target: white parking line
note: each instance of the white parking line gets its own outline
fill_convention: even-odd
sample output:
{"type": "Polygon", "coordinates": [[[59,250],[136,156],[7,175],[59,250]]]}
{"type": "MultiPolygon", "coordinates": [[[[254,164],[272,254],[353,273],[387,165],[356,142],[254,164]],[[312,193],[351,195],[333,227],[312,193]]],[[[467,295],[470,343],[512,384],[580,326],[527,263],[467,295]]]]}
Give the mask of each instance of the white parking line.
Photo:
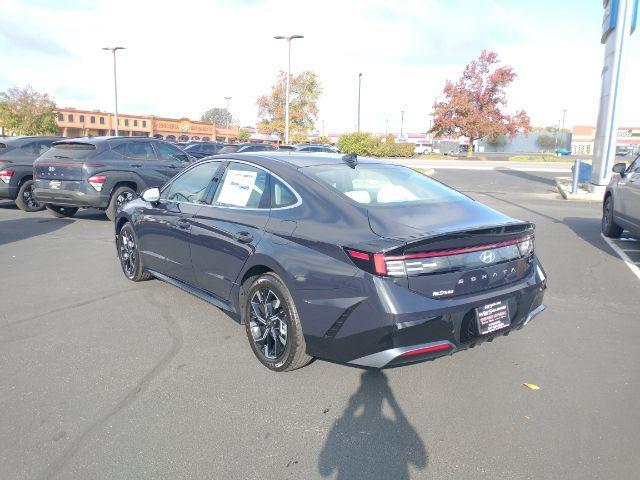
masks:
{"type": "Polygon", "coordinates": [[[627,254],[610,239],[602,235],[602,237],[609,245],[614,251],[626,264],[633,273],[640,279],[640,268],[631,260],[627,254]]]}

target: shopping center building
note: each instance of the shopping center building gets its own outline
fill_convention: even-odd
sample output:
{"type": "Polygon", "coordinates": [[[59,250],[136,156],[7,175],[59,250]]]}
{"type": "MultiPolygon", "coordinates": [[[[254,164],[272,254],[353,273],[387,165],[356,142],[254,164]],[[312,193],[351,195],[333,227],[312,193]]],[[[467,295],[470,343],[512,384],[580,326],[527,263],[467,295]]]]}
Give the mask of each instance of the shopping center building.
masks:
{"type": "MultiPolygon", "coordinates": [[[[158,117],[151,115],[139,115],[119,114],[119,136],[138,136],[159,138],[172,141],[208,140],[233,141],[237,140],[238,126],[225,126],[183,118],[177,119],[158,117]]],[[[56,112],[56,122],[59,129],[58,133],[63,136],[68,137],[115,135],[115,114],[97,110],[81,110],[70,108],[58,108],[56,112]]]]}
{"type": "MultiPolygon", "coordinates": [[[[592,126],[574,126],[572,132],[571,154],[576,155],[593,155],[594,145],[596,133],[596,128],[592,126]]],[[[616,142],[618,154],[625,150],[629,153],[640,153],[640,127],[619,127],[616,142]]]]}

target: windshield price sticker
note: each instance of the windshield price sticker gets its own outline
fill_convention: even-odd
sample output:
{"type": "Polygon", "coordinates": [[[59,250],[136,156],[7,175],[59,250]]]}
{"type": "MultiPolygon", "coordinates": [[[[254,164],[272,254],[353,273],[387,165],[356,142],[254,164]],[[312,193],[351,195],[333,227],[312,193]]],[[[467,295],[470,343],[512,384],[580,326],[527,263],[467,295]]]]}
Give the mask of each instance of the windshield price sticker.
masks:
{"type": "Polygon", "coordinates": [[[258,171],[253,171],[233,170],[229,170],[226,174],[224,182],[222,186],[220,194],[217,201],[223,204],[241,207],[246,207],[252,192],[254,190],[258,171]]]}

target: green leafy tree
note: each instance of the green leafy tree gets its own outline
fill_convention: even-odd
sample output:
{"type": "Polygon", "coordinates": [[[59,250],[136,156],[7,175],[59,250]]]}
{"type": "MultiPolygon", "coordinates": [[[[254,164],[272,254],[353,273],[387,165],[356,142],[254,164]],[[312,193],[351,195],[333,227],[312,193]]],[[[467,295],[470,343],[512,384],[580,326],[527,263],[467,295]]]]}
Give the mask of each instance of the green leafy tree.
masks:
{"type": "Polygon", "coordinates": [[[297,131],[290,135],[290,142],[294,144],[300,144],[307,143],[309,142],[309,138],[307,134],[303,131],[297,131]]]}
{"type": "Polygon", "coordinates": [[[250,131],[244,128],[240,128],[238,132],[238,133],[237,137],[239,141],[246,141],[250,139],[250,131]]]}
{"type": "Polygon", "coordinates": [[[546,151],[551,150],[555,148],[556,141],[555,137],[550,135],[542,134],[536,140],[536,144],[542,149],[540,150],[546,151]]]}
{"type": "Polygon", "coordinates": [[[209,123],[214,123],[218,125],[224,126],[233,124],[233,118],[229,111],[225,108],[215,107],[206,111],[201,117],[201,121],[209,123]]]}
{"type": "Polygon", "coordinates": [[[4,92],[0,92],[0,122],[8,132],[20,135],[36,135],[56,133],[58,129],[55,120],[55,104],[46,93],[37,92],[29,85],[24,88],[10,87],[4,92]]]}
{"type": "Polygon", "coordinates": [[[331,140],[328,136],[320,135],[315,139],[315,143],[320,144],[327,144],[327,145],[331,144],[331,140]]]}
{"type": "MultiPolygon", "coordinates": [[[[318,116],[317,100],[323,91],[315,72],[308,70],[296,75],[292,75],[290,81],[290,134],[291,138],[297,132],[307,133],[313,126],[318,116]]],[[[286,73],[281,70],[278,77],[269,94],[259,97],[256,101],[261,119],[257,128],[264,133],[284,136],[285,126],[285,115],[286,73]]]]}

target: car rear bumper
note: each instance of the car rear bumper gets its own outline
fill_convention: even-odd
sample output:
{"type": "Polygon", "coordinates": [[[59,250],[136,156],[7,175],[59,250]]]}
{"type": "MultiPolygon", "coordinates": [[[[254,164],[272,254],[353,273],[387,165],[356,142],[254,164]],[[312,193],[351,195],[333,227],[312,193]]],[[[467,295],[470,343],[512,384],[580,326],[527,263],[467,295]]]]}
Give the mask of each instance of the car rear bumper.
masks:
{"type": "Polygon", "coordinates": [[[59,188],[50,188],[51,182],[48,180],[36,179],[34,193],[37,200],[45,203],[64,206],[105,208],[108,206],[109,198],[108,196],[94,190],[87,182],[79,181],[62,181],[59,188]]]}
{"type": "Polygon", "coordinates": [[[478,295],[471,295],[452,303],[424,298],[424,310],[416,309],[416,305],[403,305],[396,303],[391,309],[377,310],[374,302],[366,301],[352,311],[352,317],[342,322],[342,329],[350,322],[362,325],[371,324],[372,329],[360,328],[355,332],[343,336],[329,332],[323,336],[305,335],[308,354],[326,359],[365,367],[383,368],[432,359],[459,351],[508,334],[512,331],[523,327],[544,310],[543,298],[546,287],[546,276],[536,260],[529,274],[519,282],[478,295]],[[509,304],[510,326],[485,335],[478,334],[475,309],[499,300],[509,304]],[[434,302],[448,304],[443,308],[433,308],[434,302]],[[358,308],[363,308],[363,315],[357,315],[358,308]]]}

